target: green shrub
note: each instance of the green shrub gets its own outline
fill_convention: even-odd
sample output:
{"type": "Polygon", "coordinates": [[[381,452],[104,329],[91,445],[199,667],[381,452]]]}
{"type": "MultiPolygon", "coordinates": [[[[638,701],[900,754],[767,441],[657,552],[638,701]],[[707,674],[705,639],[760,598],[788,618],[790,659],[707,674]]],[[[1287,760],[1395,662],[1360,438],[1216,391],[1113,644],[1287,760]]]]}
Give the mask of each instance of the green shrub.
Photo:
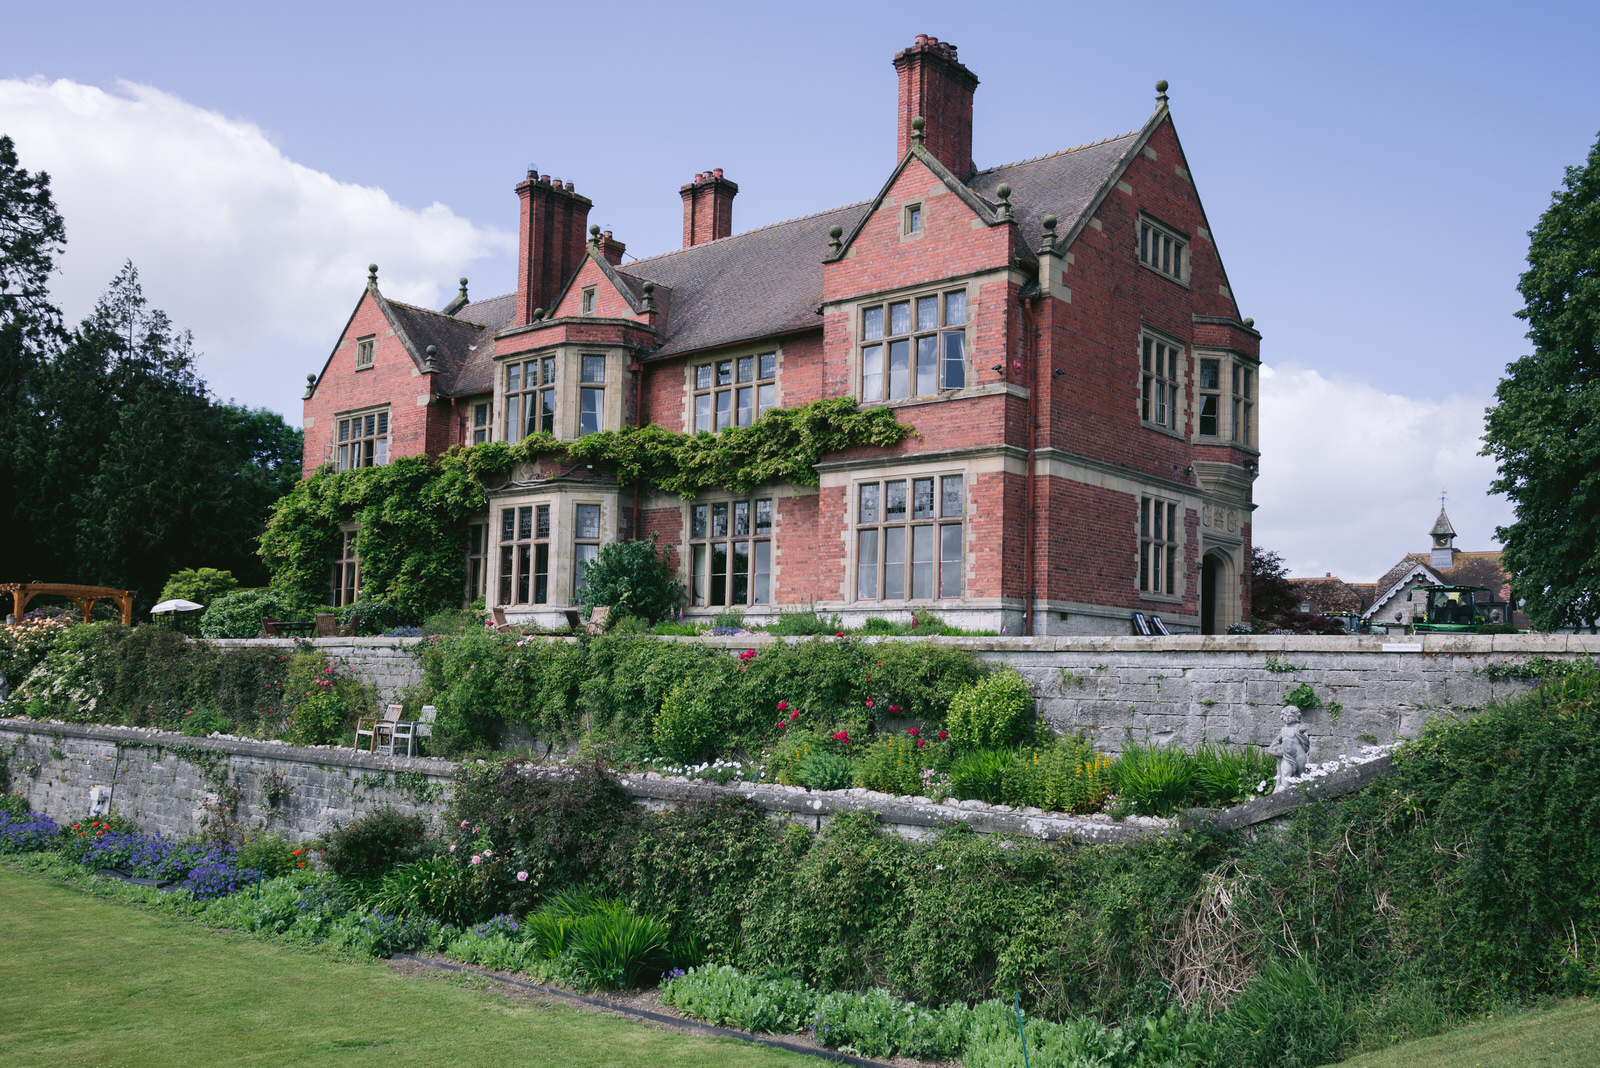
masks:
{"type": "Polygon", "coordinates": [[[923,770],[933,765],[933,754],[926,745],[918,747],[916,738],[903,734],[896,734],[883,737],[863,747],[858,755],[855,771],[855,783],[863,788],[886,793],[914,796],[924,794],[923,770]]]}
{"type": "Polygon", "coordinates": [[[0,669],[13,689],[17,688],[34,668],[44,660],[53,646],[73,625],[71,619],[54,616],[35,616],[30,612],[14,625],[0,625],[0,669]]]}
{"type": "Polygon", "coordinates": [[[737,703],[742,696],[726,672],[685,677],[668,692],[654,721],[652,737],[664,756],[685,763],[695,763],[708,756],[713,749],[729,743],[737,728],[737,703]]]}
{"type": "Polygon", "coordinates": [[[970,748],[1003,746],[1014,743],[1025,731],[1033,698],[1025,680],[1017,672],[1008,669],[992,673],[967,686],[957,693],[950,703],[946,724],[952,742],[959,748],[970,748]]]}
{"type": "Polygon", "coordinates": [[[1113,760],[1095,751],[1084,737],[1072,738],[1057,738],[1045,745],[1023,748],[1004,774],[1002,794],[1005,803],[1017,806],[1029,806],[1082,814],[1099,811],[1108,795],[1114,792],[1113,760]]]}
{"type": "Polygon", "coordinates": [[[794,773],[800,784],[812,790],[827,791],[844,789],[851,786],[853,779],[853,765],[849,757],[822,751],[813,751],[800,760],[794,773]]]}
{"type": "Polygon", "coordinates": [[[730,1026],[754,1033],[791,1033],[804,1030],[815,1018],[816,993],[791,976],[756,977],[747,975],[728,965],[691,969],[662,986],[661,999],[664,1004],[675,1006],[687,1015],[721,1026],[730,1026]]]}
{"type": "Polygon", "coordinates": [[[370,902],[373,910],[400,917],[429,917],[457,927],[465,927],[490,914],[494,903],[486,900],[480,885],[475,884],[471,873],[466,867],[447,856],[435,856],[399,863],[385,874],[370,902]]]}
{"type": "Polygon", "coordinates": [[[180,732],[186,736],[203,737],[215,732],[230,733],[232,725],[226,716],[212,708],[187,711],[180,721],[180,732]]]}
{"type": "Polygon", "coordinates": [[[813,608],[803,610],[780,610],[777,616],[766,628],[769,633],[780,636],[801,636],[832,635],[844,629],[839,617],[835,615],[819,615],[813,608]]]}
{"type": "Polygon", "coordinates": [[[594,560],[587,565],[582,574],[584,585],[578,596],[580,603],[592,607],[605,605],[612,607],[614,614],[639,616],[653,623],[666,619],[676,613],[684,598],[684,588],[677,580],[677,569],[670,549],[658,549],[656,536],[653,532],[648,540],[618,541],[602,546],[594,560]]]}
{"type": "Polygon", "coordinates": [[[424,636],[458,635],[469,632],[484,631],[486,622],[483,611],[472,609],[451,609],[430,615],[423,622],[422,629],[424,636]]]}
{"type": "Polygon", "coordinates": [[[572,920],[569,938],[570,952],[580,974],[594,985],[606,989],[637,988],[645,976],[658,974],[672,965],[670,929],[666,924],[652,916],[641,914],[615,902],[606,901],[572,920]]]}
{"type": "Polygon", "coordinates": [[[263,879],[271,879],[292,874],[304,866],[308,851],[289,842],[279,834],[261,831],[252,831],[245,834],[237,855],[237,864],[240,869],[253,875],[259,871],[263,879]]]}
{"type": "Polygon", "coordinates": [[[1302,683],[1286,691],[1283,701],[1285,705],[1293,705],[1303,711],[1308,711],[1315,708],[1319,705],[1319,700],[1313,687],[1308,683],[1302,683]]]}
{"type": "Polygon", "coordinates": [[[1005,780],[1015,763],[1017,755],[1008,749],[974,749],[959,756],[949,767],[950,793],[957,798],[979,800],[992,804],[1000,804],[1005,794],[1005,780]]]}
{"type": "Polygon", "coordinates": [[[173,599],[185,599],[207,607],[216,600],[236,590],[239,584],[230,571],[208,568],[181,570],[172,574],[168,579],[157,598],[158,602],[173,599]]]}
{"type": "Polygon", "coordinates": [[[0,792],[0,814],[5,814],[16,820],[20,820],[27,816],[30,811],[26,797],[20,794],[0,792]]]}
{"type": "Polygon", "coordinates": [[[1308,1068],[1337,1061],[1350,1031],[1341,996],[1324,988],[1311,965],[1301,960],[1285,964],[1274,960],[1232,1001],[1224,1021],[1224,1039],[1232,1052],[1227,1063],[1268,1068],[1308,1068]]]}
{"type": "Polygon", "coordinates": [[[1195,760],[1178,747],[1128,743],[1113,768],[1119,797],[1139,815],[1171,817],[1184,807],[1190,795],[1196,772],[1195,760]]]}
{"type": "Polygon", "coordinates": [[[381,876],[396,866],[416,858],[425,848],[426,821],[419,815],[403,815],[389,806],[373,810],[329,835],[323,854],[324,861],[333,872],[345,878],[371,878],[381,876]]]}
{"type": "Polygon", "coordinates": [[[298,745],[316,745],[331,744],[346,736],[359,717],[374,715],[377,694],[341,665],[337,666],[318,651],[295,652],[289,659],[284,698],[290,740],[298,745]]]}
{"type": "Polygon", "coordinates": [[[1275,759],[1263,749],[1251,746],[1231,750],[1215,743],[1203,742],[1193,753],[1194,773],[1188,800],[1191,805],[1206,807],[1223,807],[1237,804],[1256,796],[1256,788],[1261,782],[1275,778],[1275,759]]]}
{"type": "Polygon", "coordinates": [[[261,619],[284,620],[292,617],[293,610],[285,599],[272,590],[240,590],[215,599],[210,603],[200,620],[200,630],[203,637],[215,639],[228,639],[253,638],[261,635],[261,619]]]}
{"type": "Polygon", "coordinates": [[[386,598],[362,598],[336,610],[336,621],[342,627],[349,627],[355,636],[375,636],[397,627],[415,624],[416,620],[402,611],[395,603],[386,598]]]}

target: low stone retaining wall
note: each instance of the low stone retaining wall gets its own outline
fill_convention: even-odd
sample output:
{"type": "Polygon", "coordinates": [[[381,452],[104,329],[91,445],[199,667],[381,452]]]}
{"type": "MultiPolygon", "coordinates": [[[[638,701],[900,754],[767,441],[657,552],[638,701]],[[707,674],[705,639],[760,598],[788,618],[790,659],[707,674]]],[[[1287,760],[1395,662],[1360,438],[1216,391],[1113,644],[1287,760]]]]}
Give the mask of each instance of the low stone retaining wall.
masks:
{"type": "MultiPolygon", "coordinates": [[[[33,722],[0,719],[0,750],[8,754],[12,789],[25,793],[32,808],[62,822],[86,819],[92,787],[109,787],[115,809],[144,829],[178,837],[197,833],[213,818],[225,783],[239,790],[231,818],[241,828],[270,830],[297,841],[321,835],[373,808],[389,805],[403,812],[436,816],[443,810],[458,764],[444,760],[378,756],[346,749],[310,748],[225,738],[195,738],[148,729],[33,722]],[[287,788],[275,804],[269,794],[287,788]]],[[[648,775],[619,775],[617,781],[641,805],[657,809],[733,796],[749,799],[771,815],[819,830],[836,815],[870,810],[890,829],[914,839],[959,822],[985,834],[1017,834],[1047,840],[1109,842],[1170,831],[1174,822],[1134,817],[1117,824],[1106,817],[1078,817],[969,802],[918,803],[861,790],[818,793],[775,785],[720,786],[648,775]]],[[[554,778],[571,773],[558,767],[528,766],[523,774],[554,778]]]]}
{"type": "MultiPolygon", "coordinates": [[[[940,642],[970,649],[981,658],[1017,669],[1029,682],[1044,721],[1061,733],[1086,732],[1103,752],[1116,753],[1128,739],[1193,746],[1203,739],[1264,746],[1276,738],[1284,693],[1303,683],[1311,684],[1321,704],[1305,716],[1314,761],[1325,761],[1370,744],[1413,738],[1432,715],[1468,713],[1525,687],[1521,680],[1490,680],[1483,669],[1543,657],[1565,660],[1600,655],[1600,635],[1461,635],[1429,634],[1410,636],[1224,636],[905,639],[940,642]]],[[[310,645],[344,662],[389,698],[422,681],[416,648],[421,638],[314,639],[310,645]]],[[[664,641],[698,641],[710,647],[737,652],[783,640],[765,634],[745,637],[660,638],[664,641]]],[[[296,646],[289,638],[218,642],[220,646],[296,646]]]]}

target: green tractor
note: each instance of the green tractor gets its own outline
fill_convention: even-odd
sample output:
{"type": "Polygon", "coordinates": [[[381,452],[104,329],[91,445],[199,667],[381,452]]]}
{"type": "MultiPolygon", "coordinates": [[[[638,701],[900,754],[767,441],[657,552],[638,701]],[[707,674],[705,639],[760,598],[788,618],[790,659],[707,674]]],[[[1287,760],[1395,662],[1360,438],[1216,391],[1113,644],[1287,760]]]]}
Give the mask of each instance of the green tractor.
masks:
{"type": "Polygon", "coordinates": [[[1487,591],[1487,587],[1458,585],[1425,584],[1415,588],[1424,594],[1425,603],[1423,612],[1414,617],[1409,630],[1416,633],[1433,632],[1472,632],[1486,621],[1479,612],[1475,603],[1475,591],[1487,591]]]}

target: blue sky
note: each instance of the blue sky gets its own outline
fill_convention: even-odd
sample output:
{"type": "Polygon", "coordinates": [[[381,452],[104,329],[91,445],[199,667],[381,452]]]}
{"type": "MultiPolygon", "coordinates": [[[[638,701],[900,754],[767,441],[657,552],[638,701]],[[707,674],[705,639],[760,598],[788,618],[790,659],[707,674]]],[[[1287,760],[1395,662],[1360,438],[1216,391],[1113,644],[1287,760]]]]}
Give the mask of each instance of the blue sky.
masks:
{"type": "Polygon", "coordinates": [[[530,166],[572,181],[636,256],[677,248],[682,232],[678,185],[716,165],[741,186],[734,212],[738,230],[871,197],[894,164],[894,53],[921,31],[954,42],[978,77],[973,151],[980,167],[1033,156],[1137,128],[1153,109],[1153,81],[1168,78],[1175,120],[1240,304],[1264,333],[1263,472],[1257,488],[1256,540],[1283,553],[1295,572],[1370,579],[1405,551],[1422,549],[1443,487],[1463,547],[1486,548],[1509,507],[1485,494],[1493,466],[1476,454],[1482,412],[1506,363],[1525,351],[1515,289],[1531,228],[1568,166],[1581,162],[1600,128],[1592,55],[1600,4],[1093,5],[843,4],[824,1],[784,7],[716,4],[240,5],[7,4],[7,52],[0,60],[0,131],[14,136],[24,165],[53,173],[70,238],[56,290],[70,317],[81,316],[125,257],[140,267],[150,299],[195,332],[205,374],[218,394],[297,416],[305,373],[318,369],[375,259],[387,293],[422,303],[442,304],[465,273],[476,297],[511,288],[516,179],[530,166]]]}

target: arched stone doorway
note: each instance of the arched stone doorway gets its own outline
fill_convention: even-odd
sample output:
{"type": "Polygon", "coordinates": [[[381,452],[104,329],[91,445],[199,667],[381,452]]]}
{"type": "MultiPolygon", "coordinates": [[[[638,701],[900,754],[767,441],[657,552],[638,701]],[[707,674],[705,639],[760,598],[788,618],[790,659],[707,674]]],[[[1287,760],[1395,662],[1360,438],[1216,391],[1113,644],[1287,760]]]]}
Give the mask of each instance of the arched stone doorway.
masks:
{"type": "Polygon", "coordinates": [[[1202,635],[1224,633],[1229,625],[1237,621],[1238,605],[1237,571],[1230,556],[1220,549],[1206,553],[1202,560],[1200,591],[1200,627],[1202,635]]]}

